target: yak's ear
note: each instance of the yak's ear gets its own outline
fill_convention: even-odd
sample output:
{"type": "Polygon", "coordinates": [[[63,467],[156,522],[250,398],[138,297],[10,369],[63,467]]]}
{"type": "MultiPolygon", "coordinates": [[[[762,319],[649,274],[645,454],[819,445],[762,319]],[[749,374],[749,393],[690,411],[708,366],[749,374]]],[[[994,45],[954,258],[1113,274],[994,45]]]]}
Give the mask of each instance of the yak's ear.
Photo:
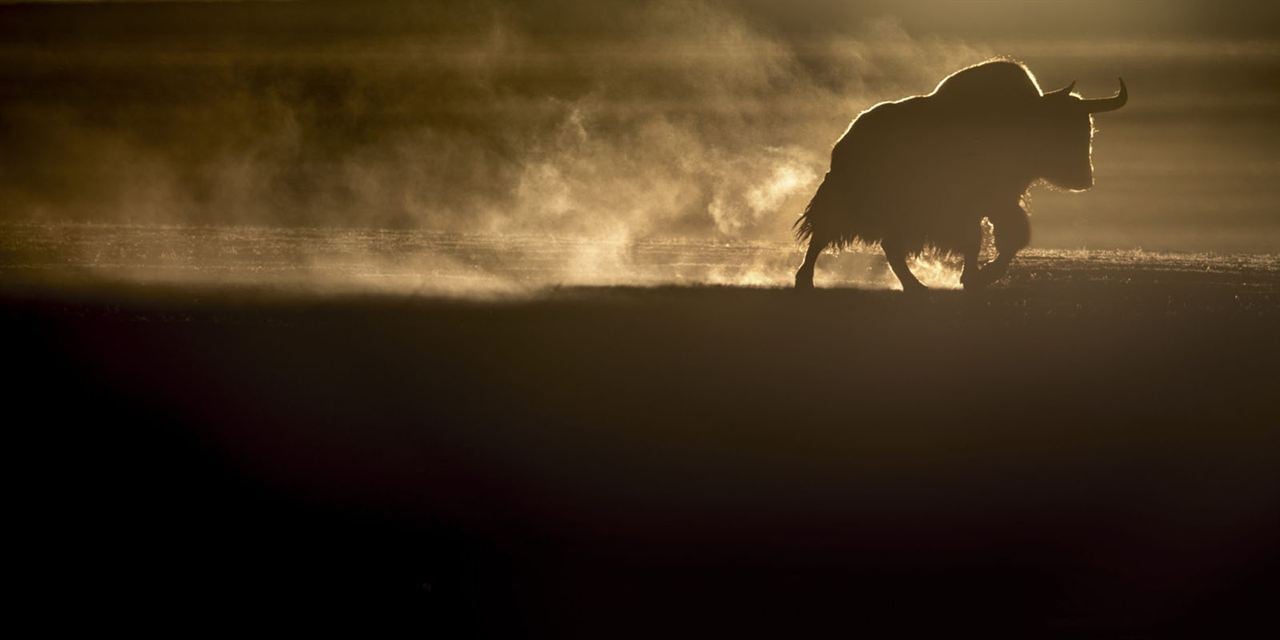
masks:
{"type": "Polygon", "coordinates": [[[1069,85],[1054,91],[1044,94],[1044,98],[1060,98],[1069,96],[1074,89],[1076,82],[1072,81],[1069,85]]]}

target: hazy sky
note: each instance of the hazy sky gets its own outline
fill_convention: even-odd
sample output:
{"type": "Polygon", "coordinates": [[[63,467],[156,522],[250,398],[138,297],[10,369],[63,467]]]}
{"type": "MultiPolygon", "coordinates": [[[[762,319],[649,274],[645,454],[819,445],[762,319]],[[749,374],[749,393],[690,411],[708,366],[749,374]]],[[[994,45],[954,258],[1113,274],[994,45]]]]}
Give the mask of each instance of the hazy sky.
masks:
{"type": "Polygon", "coordinates": [[[666,236],[781,240],[826,168],[830,146],[858,112],[876,102],[929,91],[948,72],[998,54],[1024,60],[1047,88],[1075,81],[1085,95],[1108,95],[1123,75],[1132,91],[1130,107],[1098,118],[1094,150],[1097,186],[1086,194],[1032,193],[1036,245],[1280,251],[1280,8],[1271,3],[1154,0],[1125,2],[899,1],[562,2],[52,3],[0,6],[0,143],[8,151],[0,166],[0,201],[5,219],[365,226],[492,232],[521,231],[642,238],[666,236]]]}

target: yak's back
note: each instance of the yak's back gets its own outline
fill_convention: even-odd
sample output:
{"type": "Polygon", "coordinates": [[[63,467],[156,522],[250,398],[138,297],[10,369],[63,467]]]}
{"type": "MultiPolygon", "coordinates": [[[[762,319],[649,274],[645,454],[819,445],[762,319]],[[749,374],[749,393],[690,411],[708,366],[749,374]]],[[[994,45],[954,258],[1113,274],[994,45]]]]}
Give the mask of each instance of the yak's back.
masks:
{"type": "Polygon", "coordinates": [[[1020,64],[1012,61],[998,60],[972,66],[953,73],[941,82],[930,96],[952,103],[971,105],[976,108],[998,109],[1031,105],[1041,96],[1041,91],[1028,70],[1020,64]]]}
{"type": "Polygon", "coordinates": [[[923,128],[927,127],[929,119],[928,97],[914,97],[894,102],[881,103],[862,113],[855,119],[833,149],[831,167],[831,172],[860,169],[865,171],[873,167],[895,162],[902,156],[912,155],[923,128]]]}
{"type": "Polygon", "coordinates": [[[1015,62],[999,60],[968,67],[949,76],[930,94],[879,104],[859,115],[833,149],[831,171],[857,181],[875,181],[884,179],[884,174],[909,169],[916,174],[931,168],[943,171],[952,171],[970,161],[972,155],[981,155],[985,161],[1007,149],[1000,144],[1009,131],[1008,122],[1035,105],[1041,94],[1036,82],[1024,66],[1015,62]]]}

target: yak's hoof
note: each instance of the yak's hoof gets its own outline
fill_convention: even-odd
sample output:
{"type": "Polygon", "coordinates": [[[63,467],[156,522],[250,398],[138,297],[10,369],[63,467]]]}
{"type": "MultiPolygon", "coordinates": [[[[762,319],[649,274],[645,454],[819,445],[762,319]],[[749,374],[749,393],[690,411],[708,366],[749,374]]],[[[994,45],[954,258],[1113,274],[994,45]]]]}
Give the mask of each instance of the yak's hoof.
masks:
{"type": "Polygon", "coordinates": [[[1007,267],[1003,268],[999,266],[993,267],[989,263],[973,274],[963,274],[961,278],[961,283],[965,290],[977,290],[991,285],[1002,278],[1007,273],[1007,267]]]}
{"type": "Polygon", "coordinates": [[[795,289],[800,290],[811,290],[814,288],[814,284],[812,276],[806,277],[799,275],[797,275],[795,279],[795,289]]]}
{"type": "Polygon", "coordinates": [[[909,285],[904,283],[903,286],[903,293],[914,295],[924,293],[928,291],[928,287],[918,282],[909,285]]]}

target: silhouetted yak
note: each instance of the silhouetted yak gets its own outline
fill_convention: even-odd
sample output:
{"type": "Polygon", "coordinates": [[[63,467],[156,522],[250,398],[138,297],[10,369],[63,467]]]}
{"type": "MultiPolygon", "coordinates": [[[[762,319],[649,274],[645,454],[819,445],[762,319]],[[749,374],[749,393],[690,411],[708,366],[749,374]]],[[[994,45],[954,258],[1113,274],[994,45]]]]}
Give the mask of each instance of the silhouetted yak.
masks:
{"type": "Polygon", "coordinates": [[[878,104],[858,116],[833,148],[830,170],[795,226],[798,241],[810,241],[804,261],[796,275],[796,288],[812,288],[816,258],[829,246],[845,247],[857,241],[880,244],[893,271],[907,291],[925,288],[907,268],[906,257],[927,245],[964,256],[962,282],[966,288],[980,287],[1002,276],[1016,252],[1030,243],[1030,225],[1022,196],[1039,179],[1068,190],[1085,190],[1093,185],[1091,158],[1092,114],[1121,108],[1127,101],[1127,90],[1121,78],[1119,93],[1112,98],[1085,100],[1072,93],[1075,84],[1043,95],[1033,75],[1020,63],[1000,60],[975,65],[950,75],[929,95],[878,104]],[[998,256],[980,269],[977,263],[984,216],[992,222],[998,256]]]}

